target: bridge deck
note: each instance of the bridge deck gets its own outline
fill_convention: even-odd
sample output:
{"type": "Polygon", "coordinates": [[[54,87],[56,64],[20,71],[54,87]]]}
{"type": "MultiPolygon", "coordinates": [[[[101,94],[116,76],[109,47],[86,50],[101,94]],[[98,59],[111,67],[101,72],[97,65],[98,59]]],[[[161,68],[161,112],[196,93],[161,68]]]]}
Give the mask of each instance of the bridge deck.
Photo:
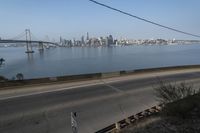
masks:
{"type": "MultiPolygon", "coordinates": [[[[26,40],[0,40],[0,43],[27,43],[27,42],[26,40]]],[[[54,45],[58,46],[58,43],[51,42],[45,41],[36,41],[32,40],[34,41],[28,41],[29,42],[34,43],[45,43],[54,45]]]]}

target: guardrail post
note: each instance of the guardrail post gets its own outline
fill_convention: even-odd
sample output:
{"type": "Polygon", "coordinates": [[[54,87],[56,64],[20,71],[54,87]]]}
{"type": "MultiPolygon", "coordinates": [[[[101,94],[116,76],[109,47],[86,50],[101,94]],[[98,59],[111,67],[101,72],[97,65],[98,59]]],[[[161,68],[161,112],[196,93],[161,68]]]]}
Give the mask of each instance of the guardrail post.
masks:
{"type": "Polygon", "coordinates": [[[126,123],[131,124],[131,122],[129,118],[126,118],[125,122],[126,120],[126,123]]]}
{"type": "Polygon", "coordinates": [[[115,124],[116,131],[117,129],[119,132],[120,129],[120,125],[118,122],[116,123],[115,124]]]}

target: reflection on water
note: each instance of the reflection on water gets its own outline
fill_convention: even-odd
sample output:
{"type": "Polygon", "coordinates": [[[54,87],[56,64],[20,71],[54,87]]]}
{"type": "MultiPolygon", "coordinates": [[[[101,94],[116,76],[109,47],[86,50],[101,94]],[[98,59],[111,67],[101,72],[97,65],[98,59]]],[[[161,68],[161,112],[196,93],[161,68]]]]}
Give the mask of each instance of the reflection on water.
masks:
{"type": "Polygon", "coordinates": [[[34,57],[33,53],[25,53],[27,54],[28,62],[31,66],[34,62],[34,57]]]}
{"type": "Polygon", "coordinates": [[[89,73],[104,72],[124,70],[130,70],[155,67],[172,66],[181,65],[200,64],[200,59],[199,61],[200,53],[200,45],[176,45],[172,46],[137,46],[115,47],[95,47],[97,48],[89,47],[84,47],[62,48],[56,48],[46,49],[43,51],[35,49],[35,53],[26,54],[24,48],[0,48],[0,57],[5,59],[6,63],[4,67],[0,68],[0,75],[3,75],[9,78],[11,78],[18,73],[23,73],[26,78],[49,77],[59,76],[64,75],[69,75],[89,73]]]}
{"type": "Polygon", "coordinates": [[[44,50],[39,50],[39,56],[42,61],[44,58],[44,50]]]}

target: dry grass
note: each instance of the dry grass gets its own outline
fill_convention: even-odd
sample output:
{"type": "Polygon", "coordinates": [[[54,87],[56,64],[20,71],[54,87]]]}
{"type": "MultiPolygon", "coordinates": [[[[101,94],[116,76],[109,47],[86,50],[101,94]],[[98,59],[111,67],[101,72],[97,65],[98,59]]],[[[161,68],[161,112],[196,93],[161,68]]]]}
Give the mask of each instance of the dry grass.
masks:
{"type": "Polygon", "coordinates": [[[130,128],[124,130],[119,133],[199,133],[200,131],[200,119],[184,119],[173,117],[169,117],[167,118],[163,118],[159,120],[149,124],[143,127],[137,126],[130,128]]]}
{"type": "MultiPolygon", "coordinates": [[[[120,133],[200,133],[200,93],[195,94],[193,94],[197,92],[193,90],[191,86],[187,86],[186,84],[181,84],[177,85],[173,85],[167,84],[169,85],[160,84],[160,88],[158,88],[157,92],[159,93],[159,97],[165,104],[165,106],[158,116],[160,119],[147,124],[145,126],[141,126],[139,125],[144,125],[144,121],[141,121],[141,123],[137,123],[137,125],[133,125],[128,128],[121,131],[120,133]],[[165,99],[166,101],[163,100],[165,99]]],[[[148,121],[149,118],[144,119],[148,121]]]]}

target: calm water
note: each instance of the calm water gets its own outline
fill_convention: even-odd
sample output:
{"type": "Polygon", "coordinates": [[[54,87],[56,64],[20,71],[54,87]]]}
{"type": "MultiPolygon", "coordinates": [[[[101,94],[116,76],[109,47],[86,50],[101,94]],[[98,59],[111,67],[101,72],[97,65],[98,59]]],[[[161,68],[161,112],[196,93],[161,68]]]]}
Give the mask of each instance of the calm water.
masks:
{"type": "Polygon", "coordinates": [[[50,77],[66,75],[83,74],[88,73],[105,72],[123,70],[130,70],[146,68],[150,68],[168,66],[185,65],[200,64],[200,45],[177,45],[155,46],[141,46],[107,47],[102,47],[92,48],[88,47],[80,48],[82,47],[66,48],[52,48],[46,50],[42,53],[35,49],[35,53],[29,55],[25,54],[25,48],[0,48],[0,58],[4,58],[6,60],[5,64],[0,69],[0,74],[8,78],[12,78],[14,76],[18,73],[23,73],[26,79],[27,78],[50,77]]]}

